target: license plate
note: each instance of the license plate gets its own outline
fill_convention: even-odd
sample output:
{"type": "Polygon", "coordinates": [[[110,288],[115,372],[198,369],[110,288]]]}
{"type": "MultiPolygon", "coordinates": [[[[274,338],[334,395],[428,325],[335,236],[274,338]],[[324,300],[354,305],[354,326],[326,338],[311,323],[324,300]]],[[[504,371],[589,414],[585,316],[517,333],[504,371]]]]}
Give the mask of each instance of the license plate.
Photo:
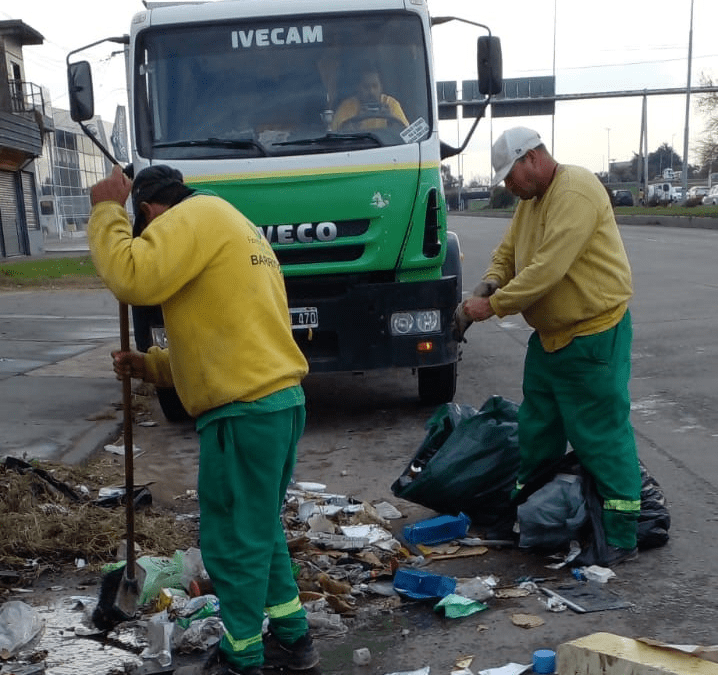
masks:
{"type": "Polygon", "coordinates": [[[304,307],[300,308],[290,308],[291,321],[292,329],[301,329],[318,328],[318,309],[315,307],[304,307]]]}

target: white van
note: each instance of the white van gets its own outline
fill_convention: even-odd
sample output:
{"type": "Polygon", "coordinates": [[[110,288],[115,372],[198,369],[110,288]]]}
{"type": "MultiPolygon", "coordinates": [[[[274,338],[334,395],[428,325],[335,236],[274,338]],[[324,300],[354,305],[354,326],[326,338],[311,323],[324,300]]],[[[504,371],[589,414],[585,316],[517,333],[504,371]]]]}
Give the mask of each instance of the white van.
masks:
{"type": "Polygon", "coordinates": [[[667,182],[650,185],[648,187],[647,202],[649,205],[658,203],[661,204],[666,204],[671,202],[672,200],[673,189],[671,184],[667,182]]]}
{"type": "Polygon", "coordinates": [[[57,210],[56,198],[53,196],[46,196],[44,195],[39,197],[39,209],[40,213],[39,217],[41,229],[43,236],[48,237],[55,238],[59,237],[60,233],[59,216],[57,210]]]}

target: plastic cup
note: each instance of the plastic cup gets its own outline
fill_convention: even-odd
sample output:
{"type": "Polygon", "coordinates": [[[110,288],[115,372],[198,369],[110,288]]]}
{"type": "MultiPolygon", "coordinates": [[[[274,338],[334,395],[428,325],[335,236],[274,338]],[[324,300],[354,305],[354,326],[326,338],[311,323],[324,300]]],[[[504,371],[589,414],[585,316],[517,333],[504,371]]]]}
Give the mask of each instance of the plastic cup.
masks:
{"type": "Polygon", "coordinates": [[[362,648],[354,650],[353,655],[353,663],[357,665],[368,665],[371,660],[371,656],[369,648],[362,648]]]}
{"type": "Polygon", "coordinates": [[[555,651],[547,649],[541,649],[543,650],[538,650],[533,653],[533,670],[535,673],[546,674],[554,673],[555,667],[555,651]]]}

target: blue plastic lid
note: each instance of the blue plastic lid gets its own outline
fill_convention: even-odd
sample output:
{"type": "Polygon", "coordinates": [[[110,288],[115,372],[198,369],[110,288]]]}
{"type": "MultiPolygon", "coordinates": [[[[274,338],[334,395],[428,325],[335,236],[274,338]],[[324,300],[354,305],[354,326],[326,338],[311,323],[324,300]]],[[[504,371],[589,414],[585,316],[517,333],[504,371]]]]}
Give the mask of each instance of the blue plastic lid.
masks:
{"type": "Polygon", "coordinates": [[[555,653],[553,650],[545,649],[534,651],[533,658],[533,672],[547,675],[555,672],[555,653]]]}
{"type": "Polygon", "coordinates": [[[420,570],[401,568],[396,571],[393,585],[397,593],[417,600],[424,599],[442,598],[454,592],[456,587],[456,578],[433,574],[420,570]]]}
{"type": "Polygon", "coordinates": [[[470,518],[462,512],[458,516],[442,515],[415,523],[404,527],[404,536],[409,543],[432,545],[465,537],[471,523],[470,518]]]}

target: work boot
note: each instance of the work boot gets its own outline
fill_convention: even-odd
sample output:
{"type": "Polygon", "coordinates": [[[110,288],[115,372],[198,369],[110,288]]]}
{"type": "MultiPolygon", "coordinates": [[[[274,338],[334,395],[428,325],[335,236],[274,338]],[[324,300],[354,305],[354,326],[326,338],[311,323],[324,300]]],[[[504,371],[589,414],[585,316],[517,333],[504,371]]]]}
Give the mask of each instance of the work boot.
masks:
{"type": "Polygon", "coordinates": [[[206,659],[202,664],[194,666],[184,666],[175,670],[175,675],[264,675],[262,668],[258,666],[251,666],[241,667],[230,664],[225,657],[218,645],[214,645],[210,650],[206,659]]]}
{"type": "Polygon", "coordinates": [[[638,557],[638,551],[637,546],[629,549],[612,546],[609,545],[605,554],[600,561],[599,564],[603,567],[611,568],[624,562],[635,561],[638,557]]]}
{"type": "Polygon", "coordinates": [[[320,658],[309,632],[305,633],[301,638],[289,645],[280,641],[270,630],[265,640],[265,663],[269,666],[281,666],[296,671],[302,671],[311,669],[319,663],[320,658]]]}

